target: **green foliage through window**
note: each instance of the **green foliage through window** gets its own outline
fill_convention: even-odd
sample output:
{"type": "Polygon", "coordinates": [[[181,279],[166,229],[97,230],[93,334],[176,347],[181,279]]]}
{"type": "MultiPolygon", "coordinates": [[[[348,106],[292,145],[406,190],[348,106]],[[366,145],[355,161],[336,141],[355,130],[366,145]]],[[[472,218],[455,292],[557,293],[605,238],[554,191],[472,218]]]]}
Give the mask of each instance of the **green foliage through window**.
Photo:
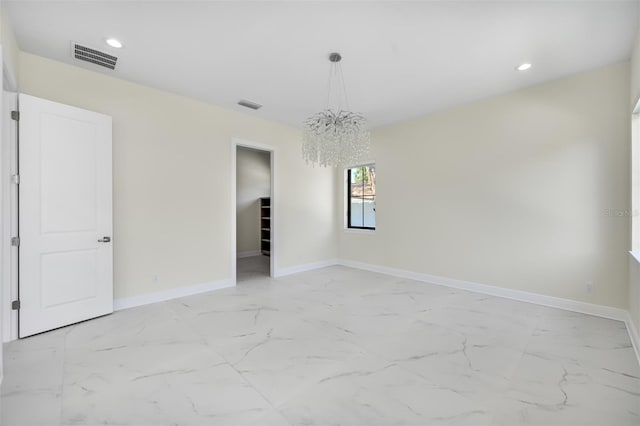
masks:
{"type": "Polygon", "coordinates": [[[376,177],[376,170],[374,164],[361,166],[347,169],[347,191],[348,195],[347,222],[348,228],[361,229],[375,229],[376,223],[375,219],[376,177]]]}

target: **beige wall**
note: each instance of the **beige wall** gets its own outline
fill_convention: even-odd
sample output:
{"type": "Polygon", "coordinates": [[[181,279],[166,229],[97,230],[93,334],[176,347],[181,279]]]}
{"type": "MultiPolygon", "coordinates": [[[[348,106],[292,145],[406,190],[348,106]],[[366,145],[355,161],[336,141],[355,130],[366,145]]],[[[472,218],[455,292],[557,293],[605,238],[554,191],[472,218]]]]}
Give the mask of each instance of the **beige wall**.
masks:
{"type": "Polygon", "coordinates": [[[5,68],[12,74],[12,78],[18,80],[19,54],[19,50],[12,27],[4,8],[0,6],[0,41],[3,51],[3,58],[5,68]]]}
{"type": "Polygon", "coordinates": [[[238,147],[237,151],[236,186],[236,244],[238,253],[256,252],[260,251],[260,197],[269,197],[271,189],[270,153],[242,147],[238,147]]]}
{"type": "Polygon", "coordinates": [[[334,233],[335,226],[342,227],[342,215],[333,214],[343,198],[342,190],[334,196],[332,170],[308,167],[300,158],[299,133],[295,129],[21,52],[20,57],[21,86],[25,93],[109,114],[114,117],[114,180],[116,297],[125,297],[159,290],[224,279],[230,277],[230,154],[232,136],[277,146],[278,163],[276,174],[280,196],[275,201],[274,213],[279,223],[280,254],[277,267],[282,268],[332,258],[336,255],[358,261],[618,307],[627,308],[629,270],[626,255],[629,244],[629,220],[607,216],[607,209],[629,209],[628,127],[629,63],[619,64],[374,131],[374,159],[378,164],[377,230],[374,235],[334,233]],[[592,282],[593,292],[586,292],[587,284],[592,282]]]}
{"type": "Polygon", "coordinates": [[[373,155],[377,168],[377,229],[373,235],[339,232],[340,256],[347,259],[429,274],[623,308],[627,308],[629,227],[628,219],[607,216],[607,209],[629,209],[629,62],[624,62],[600,69],[373,131],[373,155]],[[587,283],[592,283],[592,293],[587,292],[587,283]]]}
{"type": "Polygon", "coordinates": [[[299,131],[245,114],[235,112],[25,53],[20,53],[20,75],[22,91],[28,94],[111,115],[113,119],[115,298],[121,298],[150,292],[230,278],[235,254],[231,252],[231,142],[233,137],[276,146],[277,163],[275,174],[277,180],[274,213],[280,226],[277,230],[278,247],[277,268],[289,267],[336,257],[333,193],[333,175],[331,170],[307,166],[301,158],[299,131]]]}

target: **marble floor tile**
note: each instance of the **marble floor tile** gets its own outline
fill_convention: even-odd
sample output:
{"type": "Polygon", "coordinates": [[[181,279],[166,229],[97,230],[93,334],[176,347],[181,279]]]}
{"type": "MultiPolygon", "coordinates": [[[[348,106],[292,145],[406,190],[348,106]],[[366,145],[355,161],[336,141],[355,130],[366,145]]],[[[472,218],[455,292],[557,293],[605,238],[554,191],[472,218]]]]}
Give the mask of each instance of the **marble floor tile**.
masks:
{"type": "Polygon", "coordinates": [[[326,377],[282,406],[281,411],[291,424],[302,425],[460,425],[468,424],[487,425],[491,424],[491,413],[482,406],[449,389],[445,389],[423,378],[410,373],[393,363],[389,363],[369,356],[352,363],[346,363],[331,375],[326,377]]]}
{"type": "Polygon", "coordinates": [[[612,320],[549,308],[545,308],[546,313],[540,320],[529,341],[527,352],[545,357],[554,357],[561,360],[570,359],[581,364],[610,369],[638,376],[638,364],[625,324],[619,321],[612,320]]]}
{"type": "Polygon", "coordinates": [[[247,261],[246,276],[235,287],[126,310],[5,345],[5,377],[0,390],[1,425],[317,425],[640,425],[640,369],[624,323],[340,266],[336,266],[275,279],[259,274],[260,258],[247,261]]]}
{"type": "Polygon", "coordinates": [[[111,376],[100,376],[88,374],[77,376],[77,372],[70,373],[69,381],[65,383],[62,405],[62,423],[72,425],[116,424],[183,425],[218,425],[241,424],[252,422],[274,411],[273,407],[227,363],[203,365],[197,357],[184,357],[180,370],[172,367],[132,378],[124,373],[111,376]]]}
{"type": "Polygon", "coordinates": [[[270,256],[261,255],[242,258],[238,258],[236,262],[236,279],[237,283],[245,282],[250,280],[266,278],[270,276],[270,256]]]}
{"type": "Polygon", "coordinates": [[[496,425],[566,425],[640,425],[640,376],[617,372],[609,369],[582,365],[577,361],[567,359],[563,360],[525,353],[516,374],[504,396],[496,407],[494,421],[496,425]]]}
{"type": "Polygon", "coordinates": [[[1,389],[0,404],[0,425],[40,425],[44,426],[59,424],[61,418],[62,388],[64,357],[64,347],[61,339],[52,340],[44,336],[33,343],[26,340],[18,342],[14,345],[6,345],[10,347],[4,354],[4,363],[5,373],[1,389]]]}
{"type": "Polygon", "coordinates": [[[275,406],[280,405],[302,390],[322,379],[333,374],[344,362],[362,357],[364,351],[355,345],[342,341],[332,340],[319,336],[294,339],[271,336],[267,336],[264,340],[250,346],[229,348],[222,355],[232,360],[232,364],[237,371],[275,406]]]}

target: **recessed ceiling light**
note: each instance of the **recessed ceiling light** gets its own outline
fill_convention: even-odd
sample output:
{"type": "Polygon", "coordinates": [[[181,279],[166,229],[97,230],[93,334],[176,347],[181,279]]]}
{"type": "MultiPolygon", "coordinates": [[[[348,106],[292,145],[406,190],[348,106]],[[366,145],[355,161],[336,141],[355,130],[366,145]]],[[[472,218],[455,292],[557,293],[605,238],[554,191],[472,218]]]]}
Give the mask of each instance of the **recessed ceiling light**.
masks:
{"type": "Polygon", "coordinates": [[[524,63],[520,65],[515,69],[519,71],[524,71],[530,69],[532,65],[529,63],[524,63]]]}
{"type": "Polygon", "coordinates": [[[112,47],[117,48],[122,48],[123,44],[121,42],[114,38],[108,38],[107,40],[106,38],[106,43],[112,47]]]}

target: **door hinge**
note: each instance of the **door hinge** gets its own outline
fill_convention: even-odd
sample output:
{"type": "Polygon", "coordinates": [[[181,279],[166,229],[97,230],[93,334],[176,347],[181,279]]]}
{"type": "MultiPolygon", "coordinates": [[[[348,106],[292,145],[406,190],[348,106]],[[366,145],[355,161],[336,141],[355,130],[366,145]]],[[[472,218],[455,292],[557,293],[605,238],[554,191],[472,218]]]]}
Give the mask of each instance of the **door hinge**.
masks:
{"type": "Polygon", "coordinates": [[[11,245],[15,247],[19,247],[20,245],[20,237],[12,237],[11,240],[11,245]]]}
{"type": "Polygon", "coordinates": [[[11,111],[11,119],[16,120],[14,121],[19,121],[20,119],[20,112],[18,111],[11,111]]]}
{"type": "Polygon", "coordinates": [[[14,300],[16,301],[12,301],[11,305],[11,309],[14,310],[19,310],[21,308],[21,304],[19,300],[14,300]]]}
{"type": "Polygon", "coordinates": [[[19,174],[13,174],[12,177],[12,183],[18,185],[20,184],[20,178],[19,174]]]}

